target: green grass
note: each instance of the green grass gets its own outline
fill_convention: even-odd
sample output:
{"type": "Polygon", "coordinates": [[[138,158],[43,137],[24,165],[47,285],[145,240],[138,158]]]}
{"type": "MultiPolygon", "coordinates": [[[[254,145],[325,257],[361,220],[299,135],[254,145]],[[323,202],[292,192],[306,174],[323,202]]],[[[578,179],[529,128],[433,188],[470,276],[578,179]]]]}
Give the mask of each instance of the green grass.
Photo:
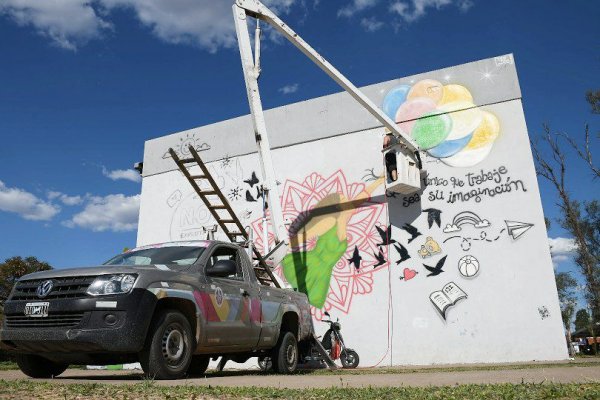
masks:
{"type": "Polygon", "coordinates": [[[0,371],[13,370],[19,369],[15,362],[9,361],[1,361],[0,364],[0,371]]]}
{"type": "Polygon", "coordinates": [[[201,386],[160,386],[151,381],[146,381],[133,385],[83,384],[62,384],[21,380],[15,381],[0,381],[0,398],[7,399],[37,398],[52,399],[100,399],[109,398],[113,400],[128,399],[241,399],[305,399],[310,400],[325,399],[329,400],[394,399],[438,399],[442,400],[467,399],[580,399],[592,400],[600,398],[600,383],[572,384],[528,384],[464,385],[440,387],[415,388],[411,387],[397,388],[346,388],[341,386],[324,389],[283,389],[244,387],[236,388],[201,386]]]}
{"type": "MultiPolygon", "coordinates": [[[[451,366],[426,366],[404,367],[380,367],[374,368],[340,369],[333,371],[327,369],[307,370],[302,370],[298,372],[299,374],[314,375],[359,375],[382,374],[434,373],[447,372],[482,371],[533,369],[583,366],[593,364],[597,362],[600,363],[600,357],[592,356],[586,356],[569,362],[545,363],[501,364],[477,365],[451,366]]],[[[227,371],[220,373],[212,370],[207,373],[212,376],[259,375],[265,372],[254,370],[227,371]]],[[[17,370],[18,366],[14,362],[8,361],[4,361],[0,363],[0,371],[13,370],[17,370]]],[[[86,366],[80,366],[72,365],[70,369],[86,369],[86,366]]]]}

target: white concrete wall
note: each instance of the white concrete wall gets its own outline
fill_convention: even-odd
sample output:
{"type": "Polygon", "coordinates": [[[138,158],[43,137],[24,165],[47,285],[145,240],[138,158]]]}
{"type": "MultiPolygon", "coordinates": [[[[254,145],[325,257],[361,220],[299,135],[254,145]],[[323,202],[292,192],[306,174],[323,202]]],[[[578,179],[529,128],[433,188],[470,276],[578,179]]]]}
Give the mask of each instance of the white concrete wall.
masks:
{"type": "MultiPolygon", "coordinates": [[[[375,179],[383,173],[381,146],[383,129],[343,93],[268,111],[267,123],[274,148],[273,157],[281,192],[284,214],[295,226],[301,221],[309,221],[306,245],[308,254],[329,228],[339,234],[334,244],[344,244],[345,252],[339,259],[329,260],[335,250],[326,250],[321,261],[296,266],[291,260],[278,273],[289,277],[290,268],[307,272],[310,281],[329,280],[326,299],[321,306],[317,284],[310,288],[316,327],[323,332],[325,324],[318,322],[324,309],[340,319],[347,343],[359,352],[362,366],[555,360],[568,358],[566,349],[539,193],[524,119],[513,57],[509,55],[367,87],[365,93],[384,106],[384,97],[399,85],[424,86],[426,96],[435,97],[435,86],[422,80],[434,79],[444,85],[459,84],[473,96],[475,118],[489,112],[498,119],[499,128],[474,124],[479,143],[468,137],[469,145],[455,157],[441,159],[423,154],[429,184],[421,195],[388,197],[375,179]],[[428,296],[452,281],[469,296],[447,310],[445,320],[432,304],[428,296]],[[347,214],[332,206],[323,217],[313,214],[334,196],[354,202],[354,209],[347,214]],[[467,278],[458,271],[459,260],[470,254],[480,266],[477,275],[467,278]],[[377,229],[391,227],[393,244],[380,246],[382,239],[377,229]],[[437,244],[433,255],[419,254],[429,237],[437,244]],[[498,181],[474,182],[475,176],[490,172],[498,181]],[[432,277],[426,267],[443,262],[442,272],[432,277]],[[413,241],[404,224],[411,224],[420,234],[413,241]],[[397,247],[404,246],[410,258],[402,261],[397,247]],[[357,268],[350,262],[356,249],[361,258],[357,268]],[[483,192],[479,197],[465,195],[474,191],[483,192]],[[446,228],[457,221],[460,230],[446,228]],[[376,267],[377,259],[381,250],[382,264],[376,267]],[[366,189],[375,188],[364,201],[366,189]],[[467,167],[450,166],[476,163],[467,167]],[[439,210],[439,226],[435,217],[439,210]]],[[[201,226],[213,224],[207,211],[165,153],[170,146],[185,154],[183,143],[194,143],[214,174],[244,223],[253,226],[256,236],[261,236],[261,204],[251,180],[252,172],[260,173],[249,117],[244,117],[149,141],[146,146],[138,245],[203,237],[201,226]]],[[[473,115],[449,113],[454,128],[473,124],[473,115]]],[[[446,103],[451,95],[468,96],[461,88],[446,86],[446,103]]],[[[450,135],[461,136],[458,130],[450,135]]]]}

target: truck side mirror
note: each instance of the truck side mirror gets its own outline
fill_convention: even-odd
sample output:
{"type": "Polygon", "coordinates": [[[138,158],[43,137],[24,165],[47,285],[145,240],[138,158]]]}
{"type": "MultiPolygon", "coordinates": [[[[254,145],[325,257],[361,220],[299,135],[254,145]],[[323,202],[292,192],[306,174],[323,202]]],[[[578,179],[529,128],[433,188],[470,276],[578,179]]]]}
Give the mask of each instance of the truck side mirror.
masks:
{"type": "Polygon", "coordinates": [[[226,277],[237,274],[237,266],[235,262],[231,260],[218,260],[211,266],[206,269],[206,275],[213,277],[226,277]]]}

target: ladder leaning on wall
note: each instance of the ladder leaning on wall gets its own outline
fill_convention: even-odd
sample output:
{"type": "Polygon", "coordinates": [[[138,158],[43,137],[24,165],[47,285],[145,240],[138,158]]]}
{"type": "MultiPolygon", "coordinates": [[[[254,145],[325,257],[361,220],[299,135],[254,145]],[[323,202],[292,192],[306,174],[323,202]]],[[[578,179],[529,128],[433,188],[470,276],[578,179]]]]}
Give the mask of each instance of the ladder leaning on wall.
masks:
{"type": "Polygon", "coordinates": [[[253,254],[254,270],[258,280],[263,284],[277,287],[281,287],[281,285],[273,273],[263,257],[253,244],[249,234],[233,210],[227,199],[220,189],[196,150],[190,145],[188,149],[191,157],[181,159],[171,147],[169,153],[180,170],[186,178],[205,205],[230,242],[246,247],[250,246],[253,254]],[[201,174],[192,174],[191,169],[195,167],[199,167],[201,174]],[[208,189],[202,189],[203,183],[207,184],[208,189]]]}

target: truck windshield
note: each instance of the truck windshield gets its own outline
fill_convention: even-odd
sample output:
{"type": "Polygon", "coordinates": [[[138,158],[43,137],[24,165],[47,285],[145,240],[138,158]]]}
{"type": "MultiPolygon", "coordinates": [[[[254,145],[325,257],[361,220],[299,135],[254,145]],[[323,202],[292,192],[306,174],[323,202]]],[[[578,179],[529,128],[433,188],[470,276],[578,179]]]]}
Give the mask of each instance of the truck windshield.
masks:
{"type": "Polygon", "coordinates": [[[204,247],[178,246],[173,247],[151,248],[130,251],[126,253],[120,254],[107,261],[102,265],[147,265],[160,264],[183,265],[191,265],[198,259],[205,249],[204,247]]]}

